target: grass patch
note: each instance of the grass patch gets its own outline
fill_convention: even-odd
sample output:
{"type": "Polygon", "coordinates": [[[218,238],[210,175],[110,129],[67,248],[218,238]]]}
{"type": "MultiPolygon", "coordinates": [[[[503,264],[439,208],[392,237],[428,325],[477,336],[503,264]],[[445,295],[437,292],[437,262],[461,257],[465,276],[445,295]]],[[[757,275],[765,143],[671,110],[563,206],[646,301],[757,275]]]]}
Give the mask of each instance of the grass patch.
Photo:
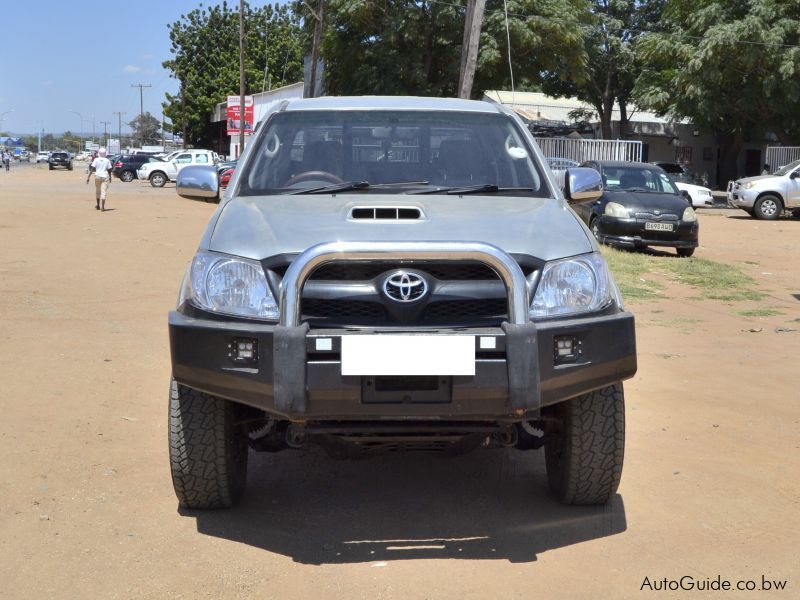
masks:
{"type": "Polygon", "coordinates": [[[652,264],[646,259],[651,258],[643,254],[613,250],[606,246],[602,246],[603,253],[625,300],[647,299],[659,296],[664,289],[665,285],[653,280],[651,274],[652,264]]]}
{"type": "Polygon", "coordinates": [[[784,314],[784,313],[778,310],[770,309],[755,309],[753,310],[749,310],[739,311],[738,315],[745,317],[767,317],[776,316],[784,314]]]}
{"type": "Polygon", "coordinates": [[[688,285],[698,290],[701,298],[729,301],[760,300],[765,295],[756,288],[756,281],[744,274],[739,267],[698,258],[680,259],[669,256],[660,256],[639,252],[626,252],[603,246],[602,251],[626,301],[651,298],[661,296],[665,286],[654,279],[665,279],[688,285]]]}

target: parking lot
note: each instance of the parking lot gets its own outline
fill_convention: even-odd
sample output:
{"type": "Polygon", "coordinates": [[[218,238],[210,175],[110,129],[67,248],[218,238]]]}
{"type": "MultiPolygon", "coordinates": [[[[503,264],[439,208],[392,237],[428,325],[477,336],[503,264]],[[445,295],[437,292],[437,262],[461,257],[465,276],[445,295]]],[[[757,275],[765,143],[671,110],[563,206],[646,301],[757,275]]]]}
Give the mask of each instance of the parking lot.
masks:
{"type": "MultiPolygon", "coordinates": [[[[179,199],[172,183],[157,190],[145,182],[112,182],[104,214],[94,210],[93,184],[85,185],[84,162],[72,170],[47,171],[47,165],[16,165],[0,175],[0,475],[0,598],[535,598],[647,598],[661,580],[753,582],[756,590],[727,596],[796,598],[800,593],[800,372],[795,361],[800,354],[800,220],[758,221],[737,210],[699,210],[701,246],[694,257],[737,266],[756,282],[760,300],[709,299],[665,270],[647,274],[662,285],[657,298],[629,302],[636,317],[640,372],[626,384],[628,442],[619,496],[607,507],[564,507],[548,495],[543,454],[496,449],[455,457],[398,455],[366,461],[335,461],[319,451],[255,455],[249,470],[248,494],[242,505],[230,511],[179,511],[170,481],[166,433],[169,360],[166,314],[173,307],[184,270],[216,205],[179,199]],[[784,591],[759,591],[769,581],[786,581],[784,591]]],[[[664,254],[662,261],[683,260],[664,254]]]]}

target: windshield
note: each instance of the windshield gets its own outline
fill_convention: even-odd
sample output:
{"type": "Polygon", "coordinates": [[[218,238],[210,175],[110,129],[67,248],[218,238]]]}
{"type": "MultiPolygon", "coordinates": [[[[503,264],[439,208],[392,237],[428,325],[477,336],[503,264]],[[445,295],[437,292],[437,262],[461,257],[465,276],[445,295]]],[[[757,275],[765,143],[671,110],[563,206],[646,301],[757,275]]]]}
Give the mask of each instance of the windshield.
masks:
{"type": "Polygon", "coordinates": [[[774,174],[776,176],[782,176],[787,174],[791,172],[798,167],[800,167],[800,159],[789,164],[784,166],[777,170],[774,174]]]}
{"type": "Polygon", "coordinates": [[[537,163],[512,119],[504,115],[442,111],[336,111],[291,111],[274,114],[259,137],[240,183],[240,195],[317,192],[329,193],[430,193],[440,189],[455,190],[467,187],[491,193],[514,188],[510,193],[529,196],[550,197],[551,193],[537,163]]]}
{"type": "Polygon", "coordinates": [[[602,171],[602,175],[605,189],[610,190],[619,190],[668,193],[678,194],[678,190],[665,172],[657,168],[649,168],[618,166],[604,166],[602,171]]]}

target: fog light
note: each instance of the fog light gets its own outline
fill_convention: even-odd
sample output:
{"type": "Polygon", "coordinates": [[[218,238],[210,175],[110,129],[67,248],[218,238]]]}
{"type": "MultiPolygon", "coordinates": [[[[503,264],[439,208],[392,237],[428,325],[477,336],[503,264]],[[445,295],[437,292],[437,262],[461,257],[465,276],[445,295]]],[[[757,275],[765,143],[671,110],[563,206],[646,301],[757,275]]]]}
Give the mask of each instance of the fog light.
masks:
{"type": "Polygon", "coordinates": [[[257,340],[248,338],[233,339],[228,345],[228,355],[231,360],[236,363],[254,364],[258,362],[258,347],[257,340]]]}
{"type": "Polygon", "coordinates": [[[554,338],[554,357],[556,364],[575,361],[581,356],[582,352],[581,348],[582,342],[573,336],[559,336],[554,338]]]}

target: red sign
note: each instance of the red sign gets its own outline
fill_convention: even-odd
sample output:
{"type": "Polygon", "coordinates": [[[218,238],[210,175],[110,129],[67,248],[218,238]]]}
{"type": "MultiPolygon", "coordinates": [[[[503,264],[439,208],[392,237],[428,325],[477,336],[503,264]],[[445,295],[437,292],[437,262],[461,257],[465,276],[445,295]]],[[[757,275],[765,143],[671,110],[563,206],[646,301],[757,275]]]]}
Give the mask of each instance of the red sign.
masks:
{"type": "MultiPolygon", "coordinates": [[[[239,135],[241,126],[240,115],[240,96],[227,96],[226,118],[227,122],[227,135],[239,135]]],[[[252,96],[245,96],[245,134],[252,133],[254,125],[254,104],[252,96]]]]}

